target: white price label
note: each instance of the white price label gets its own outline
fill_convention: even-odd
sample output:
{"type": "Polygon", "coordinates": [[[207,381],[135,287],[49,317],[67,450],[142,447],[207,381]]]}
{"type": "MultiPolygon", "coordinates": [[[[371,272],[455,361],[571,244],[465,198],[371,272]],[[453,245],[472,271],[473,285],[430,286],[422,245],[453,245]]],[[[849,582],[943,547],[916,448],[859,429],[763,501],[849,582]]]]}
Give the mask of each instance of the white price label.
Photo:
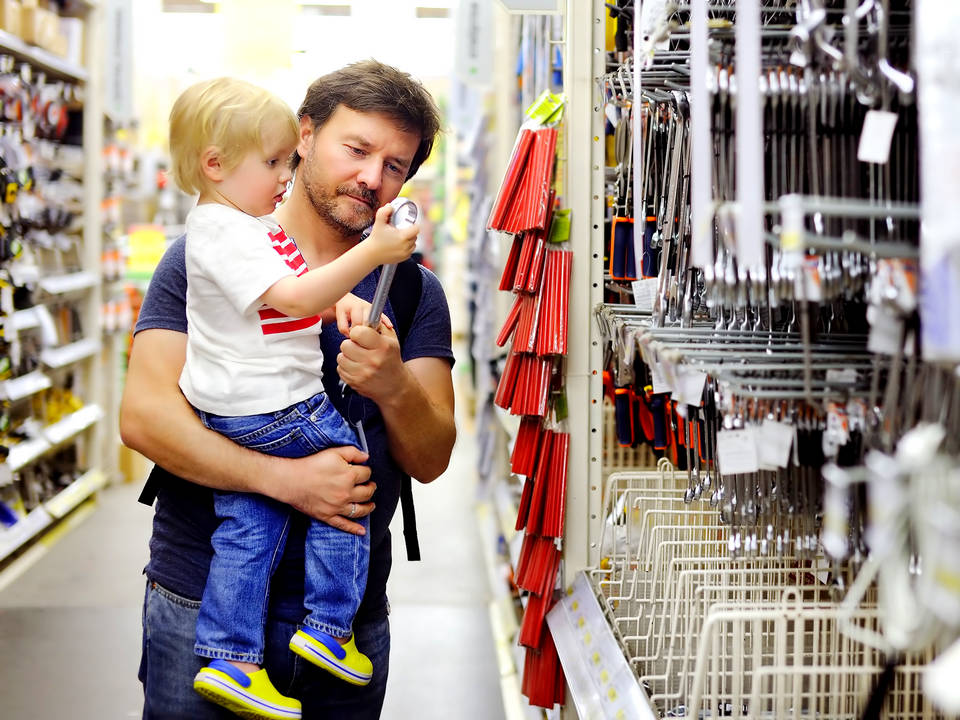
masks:
{"type": "Polygon", "coordinates": [[[670,381],[670,376],[667,365],[659,361],[655,360],[649,366],[651,371],[653,392],[656,394],[673,392],[673,386],[670,381]]]}
{"type": "Polygon", "coordinates": [[[758,457],[761,468],[771,470],[779,468],[785,468],[789,465],[791,451],[796,432],[795,427],[787,423],[770,420],[764,420],[758,429],[758,457]]]}
{"type": "Polygon", "coordinates": [[[859,161],[880,164],[886,164],[888,161],[892,138],[898,118],[897,114],[891,112],[875,110],[871,110],[866,113],[858,147],[857,157],[859,161]]]}
{"type": "Polygon", "coordinates": [[[720,471],[723,476],[735,474],[752,473],[760,469],[755,433],[752,427],[739,430],[725,430],[717,434],[717,448],[720,471]]]}
{"type": "Polygon", "coordinates": [[[828,368],[826,374],[826,380],[828,384],[856,384],[858,377],[857,372],[855,368],[828,368]]]}
{"type": "Polygon", "coordinates": [[[650,278],[632,281],[632,287],[635,307],[639,310],[647,312],[652,312],[658,288],[658,278],[650,278]]]}
{"type": "Polygon", "coordinates": [[[700,406],[703,392],[707,378],[707,374],[703,372],[694,370],[680,365],[677,369],[676,380],[676,386],[673,391],[673,399],[684,404],[696,406],[700,406]]]}

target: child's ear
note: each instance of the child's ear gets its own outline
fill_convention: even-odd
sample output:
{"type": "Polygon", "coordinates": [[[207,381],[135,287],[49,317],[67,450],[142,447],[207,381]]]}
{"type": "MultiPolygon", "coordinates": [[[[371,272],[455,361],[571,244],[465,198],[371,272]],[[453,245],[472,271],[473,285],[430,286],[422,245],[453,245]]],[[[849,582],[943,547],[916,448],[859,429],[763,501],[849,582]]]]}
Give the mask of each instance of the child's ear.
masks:
{"type": "Polygon", "coordinates": [[[205,178],[212,182],[218,182],[222,180],[224,176],[224,170],[221,162],[220,149],[215,146],[209,146],[202,152],[201,157],[200,168],[205,178]]]}

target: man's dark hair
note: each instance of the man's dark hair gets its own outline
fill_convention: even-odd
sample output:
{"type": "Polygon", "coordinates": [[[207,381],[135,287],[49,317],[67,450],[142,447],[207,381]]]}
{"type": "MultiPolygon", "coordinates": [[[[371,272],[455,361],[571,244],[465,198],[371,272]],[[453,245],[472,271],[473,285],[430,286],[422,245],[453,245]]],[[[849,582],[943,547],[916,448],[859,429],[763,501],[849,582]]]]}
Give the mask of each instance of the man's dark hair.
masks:
{"type": "MultiPolygon", "coordinates": [[[[408,74],[388,65],[372,59],[353,63],[317,79],[310,85],[298,112],[298,118],[309,117],[317,130],[326,123],[340,104],[357,112],[382,114],[392,119],[405,131],[418,134],[421,139],[406,178],[411,178],[431,152],[435,137],[440,128],[440,113],[432,97],[422,84],[408,74]]],[[[295,170],[301,158],[295,150],[291,159],[291,167],[295,170]]]]}

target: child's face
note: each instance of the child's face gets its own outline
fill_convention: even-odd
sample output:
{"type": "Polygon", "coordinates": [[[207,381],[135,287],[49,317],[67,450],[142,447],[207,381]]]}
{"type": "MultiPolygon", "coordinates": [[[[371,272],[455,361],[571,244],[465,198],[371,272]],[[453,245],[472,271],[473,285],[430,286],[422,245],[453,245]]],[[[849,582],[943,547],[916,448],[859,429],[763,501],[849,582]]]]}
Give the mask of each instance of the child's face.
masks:
{"type": "Polygon", "coordinates": [[[292,176],[287,160],[296,146],[295,143],[287,144],[278,139],[278,133],[267,130],[263,134],[263,145],[262,149],[249,151],[241,161],[218,186],[217,191],[232,204],[244,213],[254,216],[260,216],[272,213],[286,191],[286,187],[292,176]]]}

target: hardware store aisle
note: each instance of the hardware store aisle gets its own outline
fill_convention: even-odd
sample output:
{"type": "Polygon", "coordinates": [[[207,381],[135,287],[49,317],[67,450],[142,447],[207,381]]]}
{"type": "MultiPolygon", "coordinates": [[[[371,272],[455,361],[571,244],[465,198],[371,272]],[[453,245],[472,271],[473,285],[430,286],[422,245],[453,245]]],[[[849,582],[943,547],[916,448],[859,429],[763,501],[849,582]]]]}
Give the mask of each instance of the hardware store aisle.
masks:
{"type": "MultiPolygon", "coordinates": [[[[18,566],[0,573],[0,717],[12,720],[117,720],[140,717],[142,702],[136,674],[139,660],[140,620],[147,538],[152,511],[135,502],[139,487],[120,485],[102,491],[96,506],[91,506],[73,527],[30,552],[39,558],[16,578],[18,566]]],[[[460,439],[447,473],[432,485],[415,489],[423,563],[406,563],[398,512],[394,530],[394,568],[389,589],[392,611],[393,648],[389,686],[383,716],[384,720],[447,720],[501,720],[503,716],[499,676],[488,619],[489,591],[473,509],[475,464],[472,435],[461,426],[460,439]]]]}

